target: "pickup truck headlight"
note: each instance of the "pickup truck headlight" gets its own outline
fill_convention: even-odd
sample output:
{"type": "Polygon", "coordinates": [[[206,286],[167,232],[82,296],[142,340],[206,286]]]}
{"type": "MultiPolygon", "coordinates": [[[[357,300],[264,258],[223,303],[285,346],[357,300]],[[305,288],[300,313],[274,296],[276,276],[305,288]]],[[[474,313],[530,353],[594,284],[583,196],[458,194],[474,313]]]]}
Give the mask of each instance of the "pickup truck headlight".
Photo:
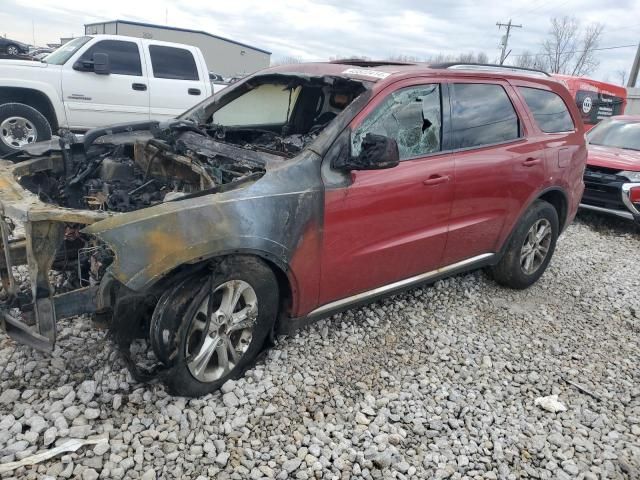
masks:
{"type": "Polygon", "coordinates": [[[618,173],[618,175],[623,176],[629,179],[629,181],[634,182],[640,182],[640,171],[623,171],[618,173]]]}

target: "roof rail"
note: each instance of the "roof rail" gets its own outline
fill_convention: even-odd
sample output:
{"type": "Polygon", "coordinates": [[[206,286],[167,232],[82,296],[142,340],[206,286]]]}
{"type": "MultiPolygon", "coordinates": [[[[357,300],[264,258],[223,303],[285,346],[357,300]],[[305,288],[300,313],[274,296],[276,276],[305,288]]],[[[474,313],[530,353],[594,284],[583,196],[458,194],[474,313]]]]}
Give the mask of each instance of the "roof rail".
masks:
{"type": "Polygon", "coordinates": [[[471,63],[451,62],[446,63],[432,64],[431,63],[430,68],[439,69],[455,69],[478,70],[504,70],[518,72],[528,73],[540,76],[545,76],[552,77],[549,73],[543,70],[530,68],[496,64],[471,63]]]}
{"type": "Polygon", "coordinates": [[[407,66],[416,65],[416,62],[409,62],[391,61],[381,60],[377,61],[373,60],[357,59],[338,59],[328,62],[335,64],[351,65],[361,67],[369,67],[392,66],[407,66]]]}

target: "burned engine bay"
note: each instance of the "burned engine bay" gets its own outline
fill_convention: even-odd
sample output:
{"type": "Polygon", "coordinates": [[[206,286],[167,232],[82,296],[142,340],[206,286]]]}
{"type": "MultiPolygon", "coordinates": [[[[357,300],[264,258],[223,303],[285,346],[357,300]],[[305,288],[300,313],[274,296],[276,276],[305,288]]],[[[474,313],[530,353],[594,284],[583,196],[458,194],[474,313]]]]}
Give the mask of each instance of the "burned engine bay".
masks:
{"type": "MultiPolygon", "coordinates": [[[[259,178],[265,171],[264,164],[257,161],[241,160],[216,152],[209,137],[193,131],[180,129],[176,133],[164,134],[164,138],[154,138],[127,143],[111,144],[107,143],[95,144],[88,148],[86,153],[72,145],[63,145],[61,151],[64,161],[64,170],[59,172],[45,171],[21,178],[21,185],[39,196],[42,201],[70,208],[124,212],[128,212],[151,206],[166,201],[182,198],[191,194],[219,189],[225,185],[240,181],[259,178]]],[[[157,132],[156,136],[160,137],[162,132],[157,132]]]]}

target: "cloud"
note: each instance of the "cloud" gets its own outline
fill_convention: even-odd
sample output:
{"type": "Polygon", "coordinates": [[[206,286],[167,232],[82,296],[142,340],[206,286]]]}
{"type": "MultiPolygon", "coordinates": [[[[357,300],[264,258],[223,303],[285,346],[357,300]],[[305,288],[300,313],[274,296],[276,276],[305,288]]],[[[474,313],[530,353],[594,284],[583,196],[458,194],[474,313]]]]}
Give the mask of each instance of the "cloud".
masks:
{"type": "MultiPolygon", "coordinates": [[[[251,0],[221,1],[193,0],[177,3],[166,0],[145,1],[113,0],[106,2],[91,0],[0,0],[0,33],[21,41],[43,44],[57,41],[59,37],[84,34],[84,23],[120,18],[164,25],[166,19],[169,25],[204,30],[272,51],[274,58],[293,56],[306,60],[324,60],[330,57],[365,56],[372,58],[386,58],[393,55],[406,55],[423,58],[441,53],[450,54],[473,51],[485,51],[492,60],[499,55],[498,44],[505,31],[497,29],[496,22],[511,19],[524,27],[513,29],[509,45],[514,56],[526,50],[537,52],[549,28],[549,19],[553,16],[571,15],[586,23],[598,21],[606,25],[600,45],[607,46],[634,44],[640,36],[640,0],[613,0],[609,2],[598,0],[501,0],[488,3],[475,0],[323,0],[251,0]]],[[[600,67],[593,77],[618,82],[618,70],[630,70],[635,49],[627,48],[599,52],[600,67]]]]}

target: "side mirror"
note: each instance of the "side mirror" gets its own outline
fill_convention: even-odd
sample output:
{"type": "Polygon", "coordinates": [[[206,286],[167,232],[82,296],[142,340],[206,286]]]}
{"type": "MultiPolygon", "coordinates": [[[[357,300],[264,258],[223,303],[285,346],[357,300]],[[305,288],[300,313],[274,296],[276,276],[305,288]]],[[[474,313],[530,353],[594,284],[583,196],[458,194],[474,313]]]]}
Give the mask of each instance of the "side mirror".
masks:
{"type": "Polygon", "coordinates": [[[94,61],[93,69],[94,73],[102,75],[106,75],[110,74],[110,61],[108,53],[95,53],[93,56],[93,63],[94,61]]]}
{"type": "Polygon", "coordinates": [[[360,154],[356,157],[351,156],[339,161],[335,162],[332,166],[337,169],[349,170],[372,170],[393,168],[399,164],[399,152],[397,144],[395,140],[386,136],[369,133],[363,138],[360,154]]]}

